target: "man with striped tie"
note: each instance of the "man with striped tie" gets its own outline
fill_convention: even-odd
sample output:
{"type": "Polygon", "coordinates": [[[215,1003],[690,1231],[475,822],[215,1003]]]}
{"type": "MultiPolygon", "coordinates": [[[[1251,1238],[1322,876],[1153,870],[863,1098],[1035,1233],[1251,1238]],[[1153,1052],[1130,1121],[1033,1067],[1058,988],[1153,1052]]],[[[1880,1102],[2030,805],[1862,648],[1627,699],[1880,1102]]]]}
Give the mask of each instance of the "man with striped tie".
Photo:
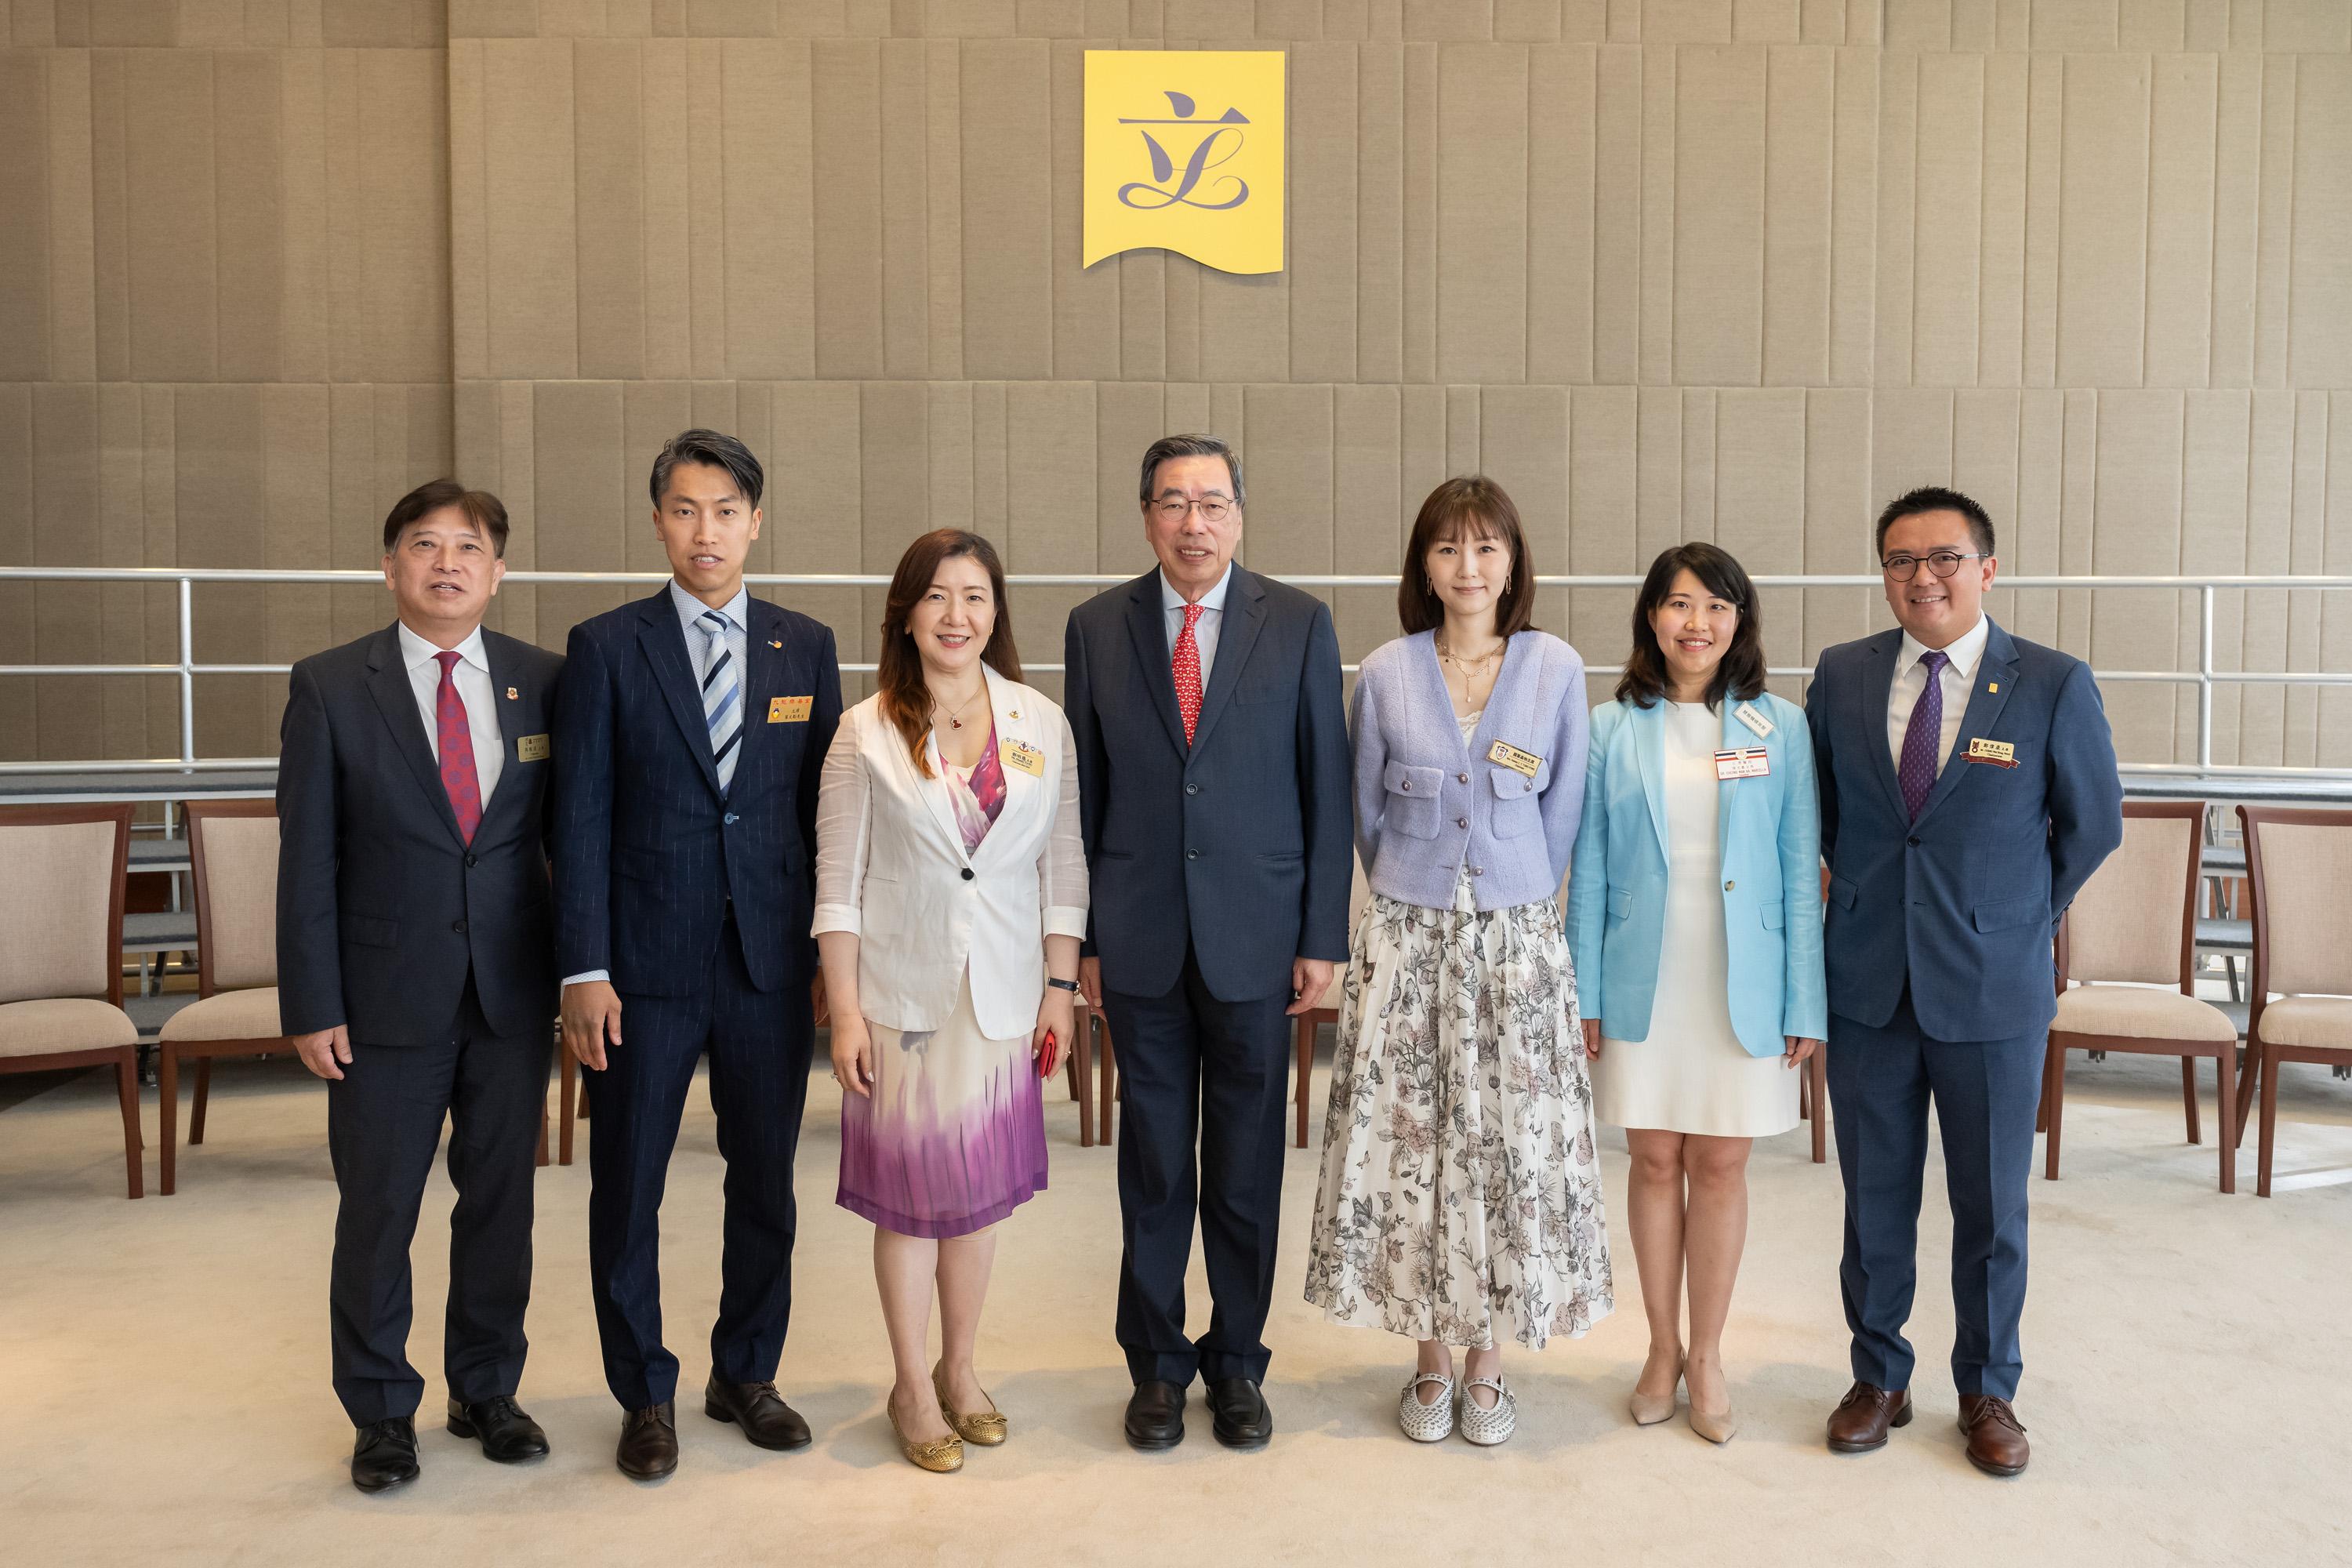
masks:
{"type": "Polygon", "coordinates": [[[680,1363],[662,1343],[657,1216],[684,1104],[704,1054],[726,1174],[722,1281],[704,1410],[768,1449],[802,1447],[811,1434],[774,1386],[788,1321],[796,1216],[792,1174],[813,1046],[814,817],[819,772],[842,711],[834,635],[815,620],[748,595],[742,574],[761,526],[762,467],[739,439],[697,428],[667,442],[651,469],[652,518],[675,574],[656,594],[574,626],[556,733],[554,853],[563,1043],[586,1069],[591,1114],[590,1268],[607,1384],[625,1411],[615,1463],[637,1480],[665,1478],[678,1463],[674,1399],[680,1363]]]}

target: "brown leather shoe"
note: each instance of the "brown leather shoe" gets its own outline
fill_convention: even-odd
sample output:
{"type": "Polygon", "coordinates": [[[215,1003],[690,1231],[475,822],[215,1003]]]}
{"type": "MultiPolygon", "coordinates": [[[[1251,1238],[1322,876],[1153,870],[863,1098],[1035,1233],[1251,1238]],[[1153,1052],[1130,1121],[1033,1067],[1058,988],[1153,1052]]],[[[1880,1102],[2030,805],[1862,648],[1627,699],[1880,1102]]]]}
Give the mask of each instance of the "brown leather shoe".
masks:
{"type": "Polygon", "coordinates": [[[1858,1381],[1852,1384],[1827,1423],[1827,1445],[1834,1453],[1864,1453],[1885,1446],[1890,1429],[1906,1426],[1912,1418],[1912,1406],[1906,1391],[1889,1391],[1858,1381]]]}
{"type": "Polygon", "coordinates": [[[2030,1459],[2030,1447],[2021,1425],[2008,1400],[1989,1396],[1964,1394],[1959,1396],[1958,1426],[1967,1436],[1967,1457],[1979,1470],[2000,1477],[2013,1477],[2022,1472],[2030,1459]]]}
{"type": "Polygon", "coordinates": [[[637,1480],[663,1479],[674,1472],[678,1463],[678,1447],[674,1417],[674,1402],[665,1402],[659,1405],[626,1412],[615,1456],[616,1465],[624,1473],[637,1480]]]}
{"type": "Polygon", "coordinates": [[[707,1384],[705,1412],[711,1419],[737,1424],[753,1445],[772,1450],[787,1450],[806,1447],[813,1439],[806,1421],[782,1399],[772,1381],[737,1384],[720,1381],[714,1373],[707,1384]]]}

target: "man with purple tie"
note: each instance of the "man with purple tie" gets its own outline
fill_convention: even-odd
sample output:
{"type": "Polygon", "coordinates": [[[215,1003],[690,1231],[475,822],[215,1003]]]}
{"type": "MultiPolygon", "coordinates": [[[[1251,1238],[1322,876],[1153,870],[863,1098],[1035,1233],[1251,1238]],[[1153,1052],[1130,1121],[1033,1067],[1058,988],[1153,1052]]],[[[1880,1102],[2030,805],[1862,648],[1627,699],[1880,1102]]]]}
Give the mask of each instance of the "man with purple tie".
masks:
{"type": "Polygon", "coordinates": [[[1822,651],[1806,702],[1821,795],[1822,854],[1831,870],[1824,939],[1830,1011],[1826,1074],[1846,1199],[1842,1283],[1855,1381],[1828,1422],[1829,1447],[1843,1454],[1874,1451],[1911,1417],[1912,1348],[1902,1333],[1913,1302],[1929,1103],[1937,1111],[1954,1234],[1951,1275],[1958,1326],[1950,1361],[1970,1460],[1988,1474],[2015,1476],[2029,1461],[2026,1434],[2011,1405],[2022,1365],[2018,1332],[2026,1286],[2027,1193],[2046,1031],[2054,1010],[2052,935],[2073,896],[2122,838],[2120,784],[2108,726],[2090,668],[2076,658],[2011,636],[1981,611],[1996,574],[1994,530],[1982,507],[1954,489],[1920,489],[1891,503],[1875,526],[1885,595],[1900,627],[1822,651]]]}

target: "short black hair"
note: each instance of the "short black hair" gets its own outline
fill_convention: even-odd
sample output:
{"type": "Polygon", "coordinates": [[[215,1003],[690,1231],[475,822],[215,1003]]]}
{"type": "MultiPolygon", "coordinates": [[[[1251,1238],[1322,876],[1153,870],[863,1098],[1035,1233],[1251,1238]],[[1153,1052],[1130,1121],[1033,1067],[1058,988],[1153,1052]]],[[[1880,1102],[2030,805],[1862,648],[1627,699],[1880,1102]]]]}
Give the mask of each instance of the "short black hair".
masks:
{"type": "Polygon", "coordinates": [[[1888,504],[1877,520],[1874,535],[1874,554],[1884,557],[1885,539],[1893,523],[1906,517],[1942,510],[1957,511],[1966,519],[1974,550],[1989,557],[1996,552],[1995,531],[1988,513],[1980,505],[1963,493],[1945,487],[1923,487],[1912,489],[1888,504]]]}
{"type": "Polygon", "coordinates": [[[1614,694],[1616,699],[1646,710],[1670,690],[1664,658],[1651,618],[1683,570],[1690,570],[1711,594],[1733,605],[1739,614],[1731,642],[1718,662],[1705,698],[1708,708],[1718,710],[1727,693],[1740,701],[1750,701],[1764,691],[1767,667],[1763,650],[1760,607],[1752,582],[1738,560],[1710,542],[1691,542],[1669,547],[1656,557],[1638,595],[1632,616],[1633,646],[1614,694]]]}
{"type": "Polygon", "coordinates": [[[730,474],[743,500],[755,510],[761,505],[764,486],[764,469],[750,449],[737,437],[698,426],[683,432],[667,441],[655,458],[648,485],[653,504],[659,510],[673,469],[682,462],[721,468],[730,474]]]}
{"type": "Polygon", "coordinates": [[[1139,490],[1140,503],[1149,507],[1155,496],[1157,468],[1163,462],[1187,457],[1216,457],[1226,463],[1233,486],[1233,504],[1237,508],[1245,506],[1244,484],[1241,460],[1230,443],[1211,434],[1179,434],[1162,437],[1149,447],[1141,463],[1139,490]]]}
{"type": "Polygon", "coordinates": [[[491,542],[495,556],[502,560],[509,529],[509,516],[501,501],[489,492],[467,489],[453,478],[443,477],[420,485],[395,502],[384,520],[383,537],[385,555],[392,555],[404,529],[434,511],[454,506],[466,516],[471,524],[491,542]]]}

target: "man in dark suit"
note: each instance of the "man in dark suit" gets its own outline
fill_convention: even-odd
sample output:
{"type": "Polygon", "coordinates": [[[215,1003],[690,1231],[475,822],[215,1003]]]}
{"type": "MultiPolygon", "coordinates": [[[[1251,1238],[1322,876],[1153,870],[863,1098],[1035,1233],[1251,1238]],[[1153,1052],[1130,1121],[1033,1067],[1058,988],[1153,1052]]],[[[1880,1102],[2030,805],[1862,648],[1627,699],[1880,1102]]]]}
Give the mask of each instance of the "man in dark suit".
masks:
{"type": "Polygon", "coordinates": [[[1066,626],[1065,704],[1076,742],[1084,838],[1095,891],[1081,985],[1103,1005],[1118,1052],[1125,1110],[1118,1156],[1124,1241],[1117,1328],[1136,1385],[1124,1422],[1130,1445],[1150,1451],[1180,1443],[1186,1387],[1203,1376],[1218,1440],[1239,1449],[1263,1447],[1274,1427],[1261,1388],[1270,1356],[1261,1339],[1273,1286],[1281,1179],[1290,1016],[1312,1006],[1345,954],[1352,849],[1347,742],[1337,641],[1328,608],[1312,596],[1233,565],[1244,502],[1240,459],[1216,437],[1175,435],[1153,443],[1140,465],[1139,508],[1160,568],[1080,605],[1066,626]],[[1196,1211],[1214,1311],[1197,1342],[1185,1336],[1185,1281],[1196,1211]]]}
{"type": "Polygon", "coordinates": [[[697,428],[669,441],[652,467],[653,520],[675,575],[658,593],[575,626],[558,722],[555,843],[564,1044],[586,1068],[592,1104],[590,1266],[607,1382],[625,1413],[615,1463],[639,1480],[667,1476],[678,1462],[673,1403],[679,1363],[662,1344],[657,1217],[684,1103],[704,1054],[726,1165],[722,1283],[704,1409],[767,1449],[801,1447],[811,1433],[773,1384],[791,1310],[791,1257],[797,1226],[792,1173],[813,1047],[814,816],[818,774],[841,715],[839,676],[832,631],[811,618],[750,597],[743,582],[746,556],[761,526],[761,465],[738,439],[697,428]]]}
{"type": "Polygon", "coordinates": [[[1952,1285],[1958,1324],[1951,1363],[1969,1458],[1983,1471],[2007,1477],[2025,1468],[2030,1447],[2011,1404],[2022,1367],[2018,1330],[2026,1289],[2027,1192],[2047,1027],[2054,1013],[2052,936],[2072,898],[2122,838],[2121,788],[2109,728],[2090,668],[2070,655],[2011,636],[1981,611],[1996,574],[1994,530],[1982,508],[1956,490],[1913,490],[1886,508],[1875,530],[1886,595],[1900,627],[1822,651],[1806,702],[1822,799],[1822,850],[1831,870],[1824,940],[1831,1013],[1826,1072],[1846,1199],[1842,1287],[1851,1332],[1853,1384],[1827,1425],[1829,1447],[1839,1452],[1870,1452],[1909,1420],[1913,1350],[1902,1332],[1913,1302],[1929,1101],[1937,1108],[1953,1225],[1952,1285]]]}
{"type": "Polygon", "coordinates": [[[329,1081],[329,1140],[340,1193],[330,1292],[333,1386],[357,1430],[350,1475],[360,1490],[378,1492],[418,1475],[415,1415],[425,1384],[404,1353],[413,1310],[409,1247],[446,1113],[452,1124],[447,1172],[456,1189],[444,1356],[450,1432],[479,1439],[487,1458],[507,1463],[546,1455],[546,1437],[515,1401],[526,1353],[535,1164],[550,1060],[557,989],[542,813],[561,658],[479,626],[501,580],[509,519],[499,500],[444,478],[404,496],[385,518],[383,572],[398,609],[394,625],[296,664],[283,720],[277,802],[280,834],[277,927],[280,1021],[309,1068],[329,1081]]]}

